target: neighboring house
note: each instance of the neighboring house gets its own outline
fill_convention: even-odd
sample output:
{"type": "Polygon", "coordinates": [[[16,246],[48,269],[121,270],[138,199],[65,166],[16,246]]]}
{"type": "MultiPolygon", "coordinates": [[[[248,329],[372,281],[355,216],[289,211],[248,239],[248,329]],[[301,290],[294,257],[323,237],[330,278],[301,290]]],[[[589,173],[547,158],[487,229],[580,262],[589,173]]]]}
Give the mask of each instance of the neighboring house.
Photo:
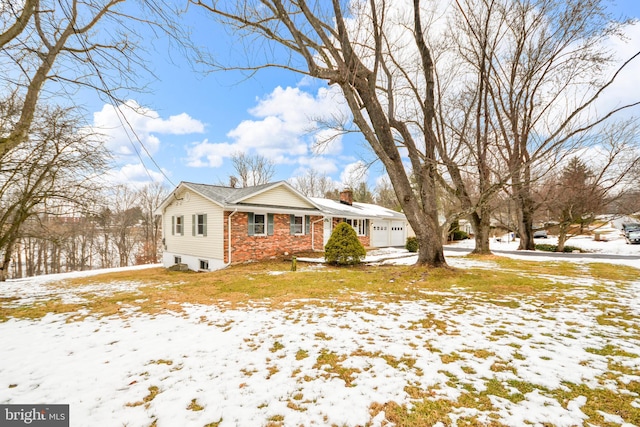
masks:
{"type": "Polygon", "coordinates": [[[352,192],[348,190],[341,193],[341,201],[306,197],[284,181],[273,183],[244,188],[235,188],[183,182],[162,202],[156,213],[162,215],[163,241],[163,263],[166,267],[177,264],[186,264],[191,270],[214,270],[233,263],[267,259],[300,252],[322,251],[336,223],[346,221],[354,228],[364,246],[403,246],[406,241],[408,225],[403,214],[375,205],[352,202],[352,192]]]}

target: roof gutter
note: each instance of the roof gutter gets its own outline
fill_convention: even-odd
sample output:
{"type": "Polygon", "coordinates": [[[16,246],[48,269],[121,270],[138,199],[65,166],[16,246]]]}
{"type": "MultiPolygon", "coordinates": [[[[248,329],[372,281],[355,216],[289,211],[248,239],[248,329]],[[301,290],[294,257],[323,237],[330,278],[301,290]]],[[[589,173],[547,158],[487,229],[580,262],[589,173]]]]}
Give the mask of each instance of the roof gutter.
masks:
{"type": "Polygon", "coordinates": [[[225,265],[225,267],[228,267],[231,263],[231,253],[232,255],[231,246],[231,217],[239,211],[236,209],[231,213],[229,214],[228,219],[228,261],[225,265]]]}

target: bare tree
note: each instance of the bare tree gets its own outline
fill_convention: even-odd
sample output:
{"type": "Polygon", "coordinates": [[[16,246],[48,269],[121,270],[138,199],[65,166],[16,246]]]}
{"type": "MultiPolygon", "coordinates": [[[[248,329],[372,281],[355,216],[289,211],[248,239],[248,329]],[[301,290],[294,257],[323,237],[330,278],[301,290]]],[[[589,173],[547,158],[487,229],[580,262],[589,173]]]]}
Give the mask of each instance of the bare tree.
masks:
{"type": "MultiPolygon", "coordinates": [[[[320,79],[339,86],[353,116],[353,121],[386,169],[398,198],[419,242],[420,249],[417,264],[437,267],[445,265],[437,206],[436,183],[438,179],[436,151],[434,58],[426,40],[420,0],[413,1],[409,17],[389,13],[390,2],[338,2],[283,0],[266,0],[259,3],[244,1],[226,3],[191,0],[191,3],[206,9],[226,27],[234,30],[247,49],[249,64],[235,67],[255,70],[270,66],[279,67],[320,79]],[[417,193],[412,186],[403,159],[405,151],[416,179],[417,193]],[[264,53],[253,55],[251,49],[259,48],[264,52],[286,52],[282,56],[265,58],[264,53]],[[410,45],[413,55],[408,55],[404,45],[410,45]],[[401,29],[407,29],[401,34],[396,33],[401,29]],[[406,102],[408,93],[411,102],[406,102]]],[[[227,64],[218,68],[229,68],[227,64]]]]}
{"type": "Polygon", "coordinates": [[[0,96],[21,99],[19,113],[11,128],[0,134],[0,158],[12,148],[28,140],[33,119],[37,116],[38,103],[47,82],[53,82],[49,87],[50,91],[64,96],[86,87],[94,89],[105,95],[109,100],[114,101],[122,90],[133,88],[140,89],[139,72],[145,69],[145,62],[139,55],[141,44],[136,44],[141,38],[136,33],[136,25],[149,25],[152,29],[175,37],[186,44],[188,39],[183,38],[179,27],[174,22],[176,16],[169,4],[159,0],[144,0],[134,5],[132,1],[118,0],[26,0],[22,2],[3,1],[0,6],[0,79],[2,90],[0,96]]]}
{"type": "Polygon", "coordinates": [[[445,167],[447,179],[442,179],[440,183],[443,190],[441,197],[442,210],[446,218],[445,229],[462,218],[469,218],[474,231],[475,244],[474,253],[485,254],[490,252],[489,243],[492,209],[491,200],[506,183],[505,172],[500,170],[500,164],[496,159],[496,138],[495,127],[492,122],[492,106],[490,102],[490,90],[487,83],[498,48],[499,28],[494,24],[498,1],[490,0],[458,0],[456,4],[447,37],[450,42],[444,47],[439,39],[431,42],[442,50],[437,72],[438,94],[438,152],[445,167]]]}
{"type": "Polygon", "coordinates": [[[449,22],[448,47],[432,40],[443,51],[437,65],[439,152],[447,173],[442,184],[449,194],[457,198],[461,209],[453,217],[468,217],[473,225],[476,242],[475,253],[489,253],[489,235],[492,207],[499,192],[506,190],[514,201],[507,204],[518,220],[506,221],[520,233],[520,249],[534,249],[532,228],[536,207],[536,182],[546,170],[563,161],[563,156],[589,143],[584,135],[614,115],[638,103],[631,103],[593,114],[595,104],[600,96],[616,79],[618,74],[636,55],[621,65],[617,72],[603,73],[614,63],[602,42],[616,34],[624,23],[613,20],[605,12],[605,1],[509,0],[457,0],[449,22]]]}
{"type": "Polygon", "coordinates": [[[151,263],[157,263],[160,245],[161,228],[161,217],[155,215],[155,211],[168,194],[168,189],[160,183],[157,182],[143,187],[138,193],[138,199],[142,210],[144,233],[144,242],[141,254],[136,257],[136,264],[151,263]]]}
{"type": "Polygon", "coordinates": [[[81,131],[78,118],[73,116],[68,109],[54,108],[42,111],[32,127],[30,137],[27,141],[6,153],[0,167],[0,249],[2,256],[0,268],[0,281],[5,279],[15,244],[22,235],[23,226],[27,220],[34,218],[42,221],[46,215],[59,213],[70,214],[82,203],[92,204],[93,200],[94,188],[93,178],[107,167],[108,156],[102,145],[91,135],[81,131]]]}
{"type": "Polygon", "coordinates": [[[332,179],[325,174],[323,174],[314,169],[307,169],[304,174],[294,177],[289,180],[292,186],[306,196],[311,197],[325,197],[326,194],[336,188],[336,186],[332,179]]]}
{"type": "Polygon", "coordinates": [[[143,243],[142,229],[141,225],[144,217],[139,202],[139,194],[130,188],[124,185],[118,185],[112,189],[109,198],[110,203],[112,207],[111,212],[111,218],[109,230],[118,252],[119,256],[119,267],[129,266],[134,260],[133,255],[137,247],[143,243]]]}
{"type": "Polygon", "coordinates": [[[400,211],[401,208],[389,179],[386,177],[379,180],[374,190],[374,202],[379,205],[390,209],[400,211]]]}
{"type": "Polygon", "coordinates": [[[544,197],[541,207],[546,213],[548,217],[558,223],[558,251],[562,253],[566,240],[573,235],[582,234],[587,226],[593,222],[598,214],[602,214],[609,205],[628,189],[629,179],[640,161],[637,149],[637,126],[632,122],[613,123],[601,130],[593,137],[597,143],[589,150],[580,150],[580,154],[570,158],[567,163],[558,174],[551,175],[543,185],[544,197]],[[570,233],[572,225],[575,229],[570,233]]]}
{"type": "Polygon", "coordinates": [[[275,166],[273,162],[265,157],[258,154],[250,155],[243,152],[237,152],[231,155],[232,164],[237,174],[237,180],[242,188],[269,183],[275,174],[275,166]]]}
{"type": "Polygon", "coordinates": [[[615,20],[607,14],[605,0],[536,0],[532,1],[484,0],[475,3],[475,10],[466,10],[467,22],[473,22],[473,14],[493,12],[485,23],[493,28],[494,38],[499,44],[490,58],[483,79],[487,89],[491,125],[502,162],[508,166],[508,189],[515,202],[521,249],[534,249],[533,224],[535,209],[533,188],[544,168],[538,166],[585,145],[587,133],[595,129],[614,115],[640,103],[632,102],[597,111],[597,102],[601,96],[617,79],[621,70],[638,56],[640,51],[612,70],[615,63],[603,43],[618,32],[624,23],[615,20]]]}

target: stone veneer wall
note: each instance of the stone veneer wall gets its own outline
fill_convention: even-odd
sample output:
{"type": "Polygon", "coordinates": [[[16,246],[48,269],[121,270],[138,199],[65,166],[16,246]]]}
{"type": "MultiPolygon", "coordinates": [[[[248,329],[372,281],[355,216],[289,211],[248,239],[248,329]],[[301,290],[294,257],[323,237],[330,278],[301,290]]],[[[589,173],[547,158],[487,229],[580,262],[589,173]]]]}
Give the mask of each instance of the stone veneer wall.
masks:
{"type": "MultiPolygon", "coordinates": [[[[244,212],[236,212],[231,218],[232,238],[232,252],[231,257],[232,263],[269,259],[288,254],[294,254],[298,252],[304,252],[314,250],[323,250],[323,221],[313,223],[323,218],[318,216],[310,216],[311,228],[316,232],[302,235],[290,235],[290,214],[274,214],[274,235],[248,236],[248,214],[244,212]],[[315,243],[312,247],[312,235],[315,243]]],[[[228,262],[228,218],[231,213],[227,210],[224,214],[224,253],[225,263],[228,262]]]]}

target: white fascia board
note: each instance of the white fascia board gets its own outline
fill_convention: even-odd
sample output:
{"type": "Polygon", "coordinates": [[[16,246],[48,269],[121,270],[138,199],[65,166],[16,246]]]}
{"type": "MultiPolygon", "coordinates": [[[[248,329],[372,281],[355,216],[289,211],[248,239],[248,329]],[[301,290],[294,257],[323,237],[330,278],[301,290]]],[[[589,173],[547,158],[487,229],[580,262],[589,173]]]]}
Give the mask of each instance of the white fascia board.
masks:
{"type": "MultiPolygon", "coordinates": [[[[185,187],[204,198],[220,207],[224,207],[225,206],[221,203],[217,201],[212,199],[206,195],[192,187],[187,183],[182,182],[179,186],[180,187],[181,186],[185,187]]],[[[177,190],[173,193],[177,192],[177,190]]]]}
{"type": "Polygon", "coordinates": [[[263,188],[259,191],[253,192],[242,197],[238,199],[230,201],[231,204],[235,204],[240,203],[244,200],[254,197],[263,193],[271,190],[280,186],[284,186],[290,191],[313,206],[320,211],[322,210],[322,207],[318,205],[312,200],[308,197],[301,193],[286,181],[279,181],[263,188]]]}
{"type": "Polygon", "coordinates": [[[250,212],[264,214],[270,213],[275,214],[294,214],[300,216],[306,215],[321,216],[327,216],[326,213],[319,210],[311,210],[299,209],[291,207],[269,206],[262,206],[258,205],[252,206],[244,205],[228,204],[222,207],[226,211],[250,212]]]}

